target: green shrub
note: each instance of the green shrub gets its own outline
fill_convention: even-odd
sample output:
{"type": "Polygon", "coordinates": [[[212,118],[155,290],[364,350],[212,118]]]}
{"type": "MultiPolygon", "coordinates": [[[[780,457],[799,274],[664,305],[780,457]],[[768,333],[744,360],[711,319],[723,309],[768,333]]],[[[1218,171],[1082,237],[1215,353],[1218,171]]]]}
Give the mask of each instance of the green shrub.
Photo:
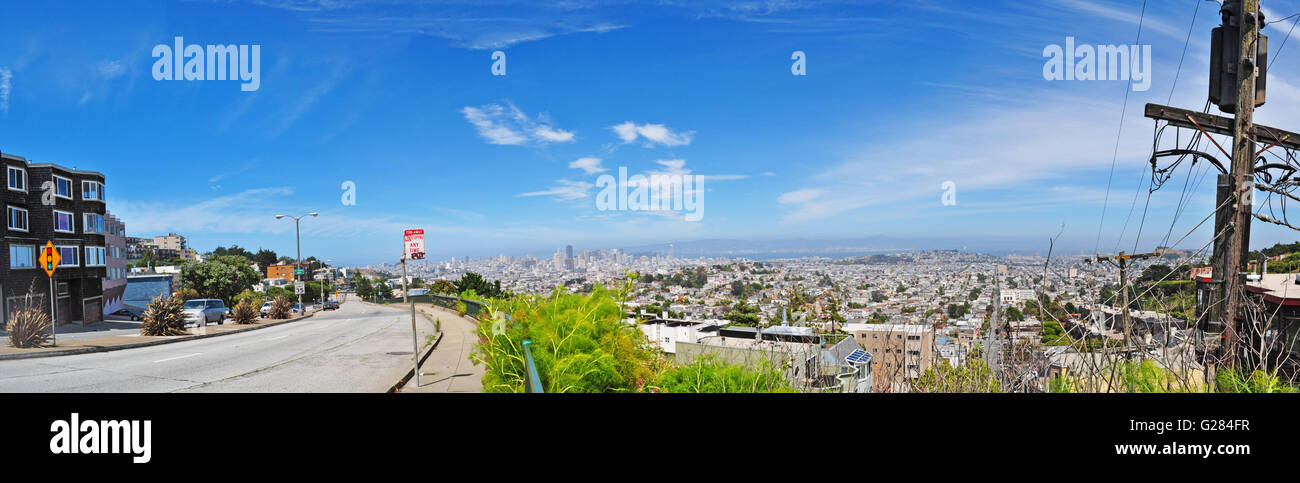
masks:
{"type": "Polygon", "coordinates": [[[141,335],[150,336],[169,336],[185,334],[185,321],[183,313],[184,300],[179,293],[166,298],[160,295],[152,300],[141,315],[141,335]]]}
{"type": "Polygon", "coordinates": [[[700,357],[688,365],[670,367],[660,372],[646,389],[651,392],[678,393],[791,393],[796,391],[775,365],[767,362],[762,363],[758,368],[751,369],[741,365],[729,364],[719,361],[715,355],[709,354],[700,357]]]}
{"type": "Polygon", "coordinates": [[[49,315],[43,310],[36,306],[36,297],[29,293],[24,299],[26,301],[9,313],[9,321],[5,328],[12,346],[21,348],[38,347],[45,344],[50,336],[51,321],[49,315]]]}
{"type": "Polygon", "coordinates": [[[548,296],[524,295],[490,301],[480,314],[483,321],[476,330],[479,340],[471,357],[475,364],[484,364],[483,392],[523,392],[526,369],[522,341],[531,340],[531,350],[544,391],[551,393],[576,392],[628,392],[637,390],[654,377],[659,361],[642,332],[635,327],[623,323],[621,309],[610,292],[597,284],[589,295],[570,294],[558,289],[548,296]]]}
{"type": "Polygon", "coordinates": [[[1277,375],[1277,371],[1267,372],[1263,370],[1256,370],[1247,375],[1241,370],[1229,367],[1220,370],[1215,374],[1216,390],[1222,393],[1297,393],[1297,388],[1284,383],[1277,375]]]}

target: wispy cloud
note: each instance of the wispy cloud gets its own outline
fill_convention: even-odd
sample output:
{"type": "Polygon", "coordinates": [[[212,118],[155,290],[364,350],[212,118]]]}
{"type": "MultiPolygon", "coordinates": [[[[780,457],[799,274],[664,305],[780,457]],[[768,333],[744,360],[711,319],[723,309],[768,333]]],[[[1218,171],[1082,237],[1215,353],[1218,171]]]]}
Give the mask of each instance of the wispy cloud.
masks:
{"type": "Polygon", "coordinates": [[[581,169],[588,175],[606,171],[608,170],[602,166],[602,161],[600,158],[590,157],[585,157],[574,161],[569,164],[570,168],[581,169]]]}
{"type": "Polygon", "coordinates": [[[126,71],[126,64],[118,59],[113,61],[104,61],[96,65],[96,71],[103,79],[110,80],[122,76],[126,71]]]}
{"type": "Polygon", "coordinates": [[[631,121],[627,121],[609,128],[626,144],[633,142],[640,138],[645,140],[646,147],[656,144],[672,147],[690,144],[695,131],[683,132],[676,132],[662,124],[637,124],[631,121]]]}
{"type": "Polygon", "coordinates": [[[8,113],[11,88],[12,71],[6,67],[0,67],[0,112],[8,113]]]}
{"type": "Polygon", "coordinates": [[[535,120],[510,103],[505,105],[489,104],[477,107],[468,106],[460,110],[465,119],[473,125],[481,137],[491,144],[506,145],[522,145],[530,143],[544,144],[574,141],[574,133],[554,127],[546,114],[539,114],[535,120]]]}
{"type": "Polygon", "coordinates": [[[521,197],[549,196],[561,201],[572,201],[584,199],[589,197],[594,184],[582,181],[576,181],[564,179],[558,179],[552,187],[546,190],[522,193],[516,196],[521,197]]]}

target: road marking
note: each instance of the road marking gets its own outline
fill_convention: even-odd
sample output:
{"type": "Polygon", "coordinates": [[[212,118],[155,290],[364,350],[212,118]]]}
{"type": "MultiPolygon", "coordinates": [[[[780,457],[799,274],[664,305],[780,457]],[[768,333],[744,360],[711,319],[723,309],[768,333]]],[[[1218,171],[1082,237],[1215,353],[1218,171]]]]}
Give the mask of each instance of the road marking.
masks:
{"type": "Polygon", "coordinates": [[[265,339],[267,341],[269,341],[281,339],[288,337],[288,335],[283,335],[277,337],[265,339]]]}
{"type": "Polygon", "coordinates": [[[174,360],[186,358],[199,355],[202,353],[193,353],[186,355],[180,356],[159,360],[154,361],[152,362],[157,363],[164,362],[174,360]]]}

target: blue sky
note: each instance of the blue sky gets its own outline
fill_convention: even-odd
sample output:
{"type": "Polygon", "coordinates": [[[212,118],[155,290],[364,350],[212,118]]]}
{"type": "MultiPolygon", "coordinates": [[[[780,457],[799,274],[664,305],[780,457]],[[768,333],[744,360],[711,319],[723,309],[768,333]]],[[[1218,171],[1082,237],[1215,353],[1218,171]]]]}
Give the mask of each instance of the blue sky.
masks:
{"type": "MultiPolygon", "coordinates": [[[[1170,232],[1174,242],[1213,208],[1213,175],[1190,192],[1175,223],[1186,167],[1146,204],[1145,178],[1153,124],[1140,116],[1146,101],[1199,109],[1207,96],[1209,30],[1219,23],[1217,2],[1200,4],[1181,71],[1179,65],[1197,1],[1150,0],[1139,43],[1152,45],[1152,81],[1149,91],[1131,92],[1112,177],[1111,162],[1128,84],[1124,81],[1046,81],[1043,48],[1074,36],[1082,44],[1134,44],[1141,1],[939,2],[605,2],[427,1],[234,1],[59,3],[7,5],[0,29],[0,151],[106,173],[110,210],[123,218],[132,236],[182,232],[200,251],[233,244],[293,253],[293,225],[273,214],[321,212],[303,222],[303,251],[350,265],[394,260],[403,228],[425,228],[431,257],[550,251],[569,243],[583,249],[714,238],[770,239],[892,236],[1014,241],[1036,251],[1065,224],[1060,246],[1072,252],[1151,249],[1170,232]],[[705,175],[704,216],[699,223],[661,214],[597,210],[591,183],[623,166],[633,173],[667,172],[705,175]],[[155,81],[151,49],[177,36],[195,44],[260,44],[260,90],[243,93],[236,81],[155,81]],[[793,51],[805,52],[807,76],[790,75],[793,51]],[[495,50],[506,52],[506,76],[491,75],[495,50]],[[342,204],[343,182],[356,183],[356,206],[342,204]],[[956,183],[956,206],[941,204],[945,181],[956,183]]],[[[1300,131],[1300,39],[1283,46],[1270,72],[1268,103],[1255,114],[1257,122],[1300,131]]],[[[1286,229],[1255,223],[1252,246],[1300,238],[1286,229]]],[[[1271,21],[1300,11],[1300,0],[1266,0],[1263,6],[1271,21]]],[[[1289,20],[1266,27],[1275,52],[1292,25],[1289,20]]],[[[1205,226],[1177,246],[1197,250],[1210,238],[1205,226]]]]}

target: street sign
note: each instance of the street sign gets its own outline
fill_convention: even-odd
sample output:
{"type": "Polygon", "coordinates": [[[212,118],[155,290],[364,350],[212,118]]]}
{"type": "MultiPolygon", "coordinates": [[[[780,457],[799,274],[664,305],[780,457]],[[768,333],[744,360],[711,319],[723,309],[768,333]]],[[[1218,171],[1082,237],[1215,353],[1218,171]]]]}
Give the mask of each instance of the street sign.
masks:
{"type": "Polygon", "coordinates": [[[43,269],[51,279],[57,267],[61,261],[61,256],[51,241],[47,241],[47,244],[43,248],[39,260],[43,269]]]}
{"type": "Polygon", "coordinates": [[[303,269],[295,269],[294,272],[295,275],[301,275],[305,274],[305,270],[303,269]]]}
{"type": "Polygon", "coordinates": [[[305,282],[298,281],[294,283],[295,291],[295,295],[303,295],[305,292],[305,282]]]}
{"type": "Polygon", "coordinates": [[[409,229],[404,231],[404,258],[414,260],[424,259],[425,254],[424,229],[409,229]]]}

